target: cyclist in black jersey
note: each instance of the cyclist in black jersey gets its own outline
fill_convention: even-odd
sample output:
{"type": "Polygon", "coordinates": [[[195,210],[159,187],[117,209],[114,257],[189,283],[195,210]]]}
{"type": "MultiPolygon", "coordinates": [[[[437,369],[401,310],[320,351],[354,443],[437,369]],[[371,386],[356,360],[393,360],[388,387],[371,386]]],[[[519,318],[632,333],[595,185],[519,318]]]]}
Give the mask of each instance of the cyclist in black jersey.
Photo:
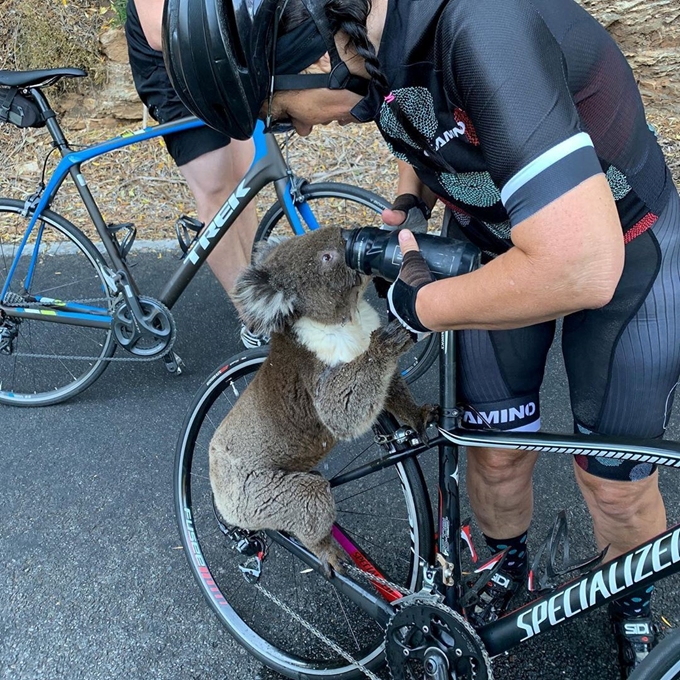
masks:
{"type": "MultiPolygon", "coordinates": [[[[486,266],[458,278],[432,282],[411,234],[403,230],[404,267],[392,290],[392,309],[412,330],[461,330],[460,392],[470,407],[463,418],[468,426],[534,431],[540,427],[539,389],[557,318],[563,318],[562,343],[577,431],[645,438],[662,437],[680,370],[680,200],[653,131],[647,125],[639,91],[625,58],[602,26],[573,0],[288,0],[263,0],[251,14],[233,0],[181,0],[201,4],[204,19],[168,27],[183,56],[170,69],[187,83],[195,109],[213,126],[241,139],[250,136],[257,116],[307,135],[316,124],[374,121],[401,164],[397,200],[382,218],[397,227],[411,210],[426,213],[437,198],[446,204],[449,232],[482,247],[486,266]],[[212,11],[228,17],[216,41],[212,11]],[[202,78],[194,78],[184,62],[189,56],[202,78]]],[[[468,614],[477,623],[495,619],[508,604],[527,570],[526,540],[532,512],[532,472],[537,457],[532,453],[482,450],[468,459],[467,486],[474,511],[491,550],[509,549],[502,575],[488,586],[482,605],[468,614]]],[[[613,558],[664,530],[666,519],[654,465],[576,458],[574,470],[592,516],[597,543],[613,558]]],[[[611,610],[623,678],[627,676],[657,641],[650,610],[650,590],[618,602],[611,610]]]]}

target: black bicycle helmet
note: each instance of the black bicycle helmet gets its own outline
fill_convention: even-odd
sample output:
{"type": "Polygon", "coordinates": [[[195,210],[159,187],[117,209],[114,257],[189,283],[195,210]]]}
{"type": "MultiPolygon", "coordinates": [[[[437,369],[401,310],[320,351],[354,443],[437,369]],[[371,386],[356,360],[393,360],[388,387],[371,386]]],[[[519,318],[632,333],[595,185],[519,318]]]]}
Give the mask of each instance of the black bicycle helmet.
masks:
{"type": "Polygon", "coordinates": [[[187,108],[212,127],[238,139],[246,139],[252,136],[260,108],[269,90],[271,52],[273,45],[273,29],[279,0],[168,0],[165,4],[163,18],[163,50],[167,71],[174,89],[187,108]]]}
{"type": "Polygon", "coordinates": [[[319,88],[349,89],[365,95],[367,80],[352,76],[338,54],[333,37],[324,14],[322,0],[303,0],[306,7],[325,43],[331,59],[331,74],[280,74],[272,81],[272,66],[275,54],[275,28],[287,0],[167,0],[164,7],[162,36],[164,57],[167,71],[175,91],[189,110],[212,127],[236,139],[243,140],[252,137],[260,110],[272,90],[319,88]]]}

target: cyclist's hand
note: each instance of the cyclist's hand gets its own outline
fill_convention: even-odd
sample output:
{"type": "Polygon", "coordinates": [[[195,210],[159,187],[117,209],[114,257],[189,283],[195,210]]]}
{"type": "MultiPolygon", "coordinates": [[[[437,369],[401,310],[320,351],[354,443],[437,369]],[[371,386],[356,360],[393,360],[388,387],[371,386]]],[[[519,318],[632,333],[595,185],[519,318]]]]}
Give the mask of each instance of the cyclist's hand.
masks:
{"type": "Polygon", "coordinates": [[[416,299],[418,291],[423,287],[435,280],[425,260],[420,253],[417,243],[412,233],[407,229],[399,232],[400,247],[404,256],[399,275],[388,291],[388,299],[390,310],[403,326],[413,333],[417,334],[419,340],[431,331],[421,323],[416,312],[416,299]]]}
{"type": "Polygon", "coordinates": [[[393,203],[391,208],[383,210],[382,215],[383,222],[387,225],[393,227],[400,227],[408,229],[412,231],[424,233],[427,232],[427,225],[431,212],[426,203],[414,194],[406,193],[398,196],[393,203]]]}

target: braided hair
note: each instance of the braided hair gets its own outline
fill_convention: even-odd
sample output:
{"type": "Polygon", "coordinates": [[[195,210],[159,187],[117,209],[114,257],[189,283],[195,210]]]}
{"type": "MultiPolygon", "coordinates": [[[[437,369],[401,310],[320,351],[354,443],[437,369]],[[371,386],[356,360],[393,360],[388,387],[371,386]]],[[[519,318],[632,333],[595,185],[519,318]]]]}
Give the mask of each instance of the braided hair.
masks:
{"type": "MultiPolygon", "coordinates": [[[[417,129],[407,117],[390,91],[390,86],[383,71],[374,47],[368,38],[367,23],[368,16],[372,8],[372,0],[325,0],[324,9],[333,35],[341,31],[348,37],[346,47],[350,47],[364,60],[366,70],[381,95],[397,120],[413,140],[420,148],[415,150],[425,165],[433,166],[440,172],[456,172],[434,147],[424,134],[417,129]]],[[[281,34],[287,33],[302,23],[311,19],[302,2],[289,2],[279,27],[281,34]]]]}

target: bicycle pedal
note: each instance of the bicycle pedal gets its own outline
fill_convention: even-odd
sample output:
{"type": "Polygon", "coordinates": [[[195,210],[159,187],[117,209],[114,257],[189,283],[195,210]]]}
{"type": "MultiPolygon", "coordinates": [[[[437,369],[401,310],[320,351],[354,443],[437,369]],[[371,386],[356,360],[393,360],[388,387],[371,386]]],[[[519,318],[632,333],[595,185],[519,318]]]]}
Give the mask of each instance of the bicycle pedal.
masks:
{"type": "Polygon", "coordinates": [[[187,253],[193,244],[198,238],[199,234],[204,227],[204,223],[194,218],[182,214],[175,223],[175,230],[178,242],[184,256],[187,253]]]}
{"type": "Polygon", "coordinates": [[[171,352],[163,357],[165,367],[169,373],[176,375],[181,375],[185,366],[185,364],[179,355],[178,356],[175,352],[171,352]]]}
{"type": "Polygon", "coordinates": [[[128,254],[135,240],[137,232],[135,225],[129,222],[130,223],[119,223],[121,224],[111,223],[107,224],[106,228],[118,250],[121,259],[125,261],[128,254]],[[118,233],[124,230],[126,232],[121,242],[118,237],[118,233]]]}

